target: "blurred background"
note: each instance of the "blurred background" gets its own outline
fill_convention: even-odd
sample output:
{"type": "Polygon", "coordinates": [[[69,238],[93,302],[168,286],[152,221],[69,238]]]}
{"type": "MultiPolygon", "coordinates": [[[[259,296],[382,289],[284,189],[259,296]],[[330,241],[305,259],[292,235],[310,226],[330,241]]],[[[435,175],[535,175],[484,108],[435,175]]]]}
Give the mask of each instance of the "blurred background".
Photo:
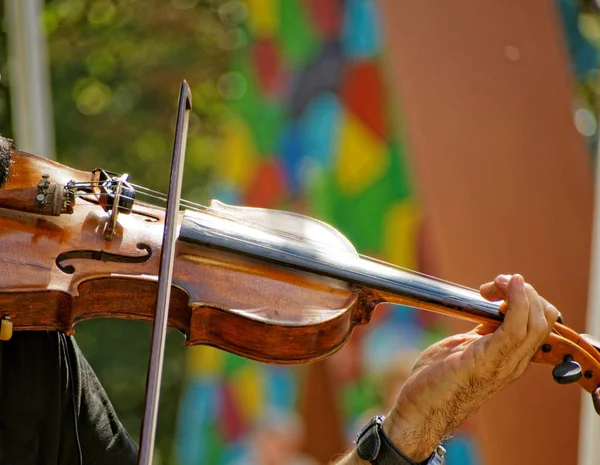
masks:
{"type": "MultiPolygon", "coordinates": [[[[598,115],[600,23],[597,4],[591,0],[520,1],[488,2],[463,0],[445,5],[404,0],[7,0],[0,4],[0,133],[23,149],[86,171],[98,167],[130,174],[133,182],[163,192],[167,189],[177,93],[180,80],[187,79],[193,91],[183,198],[205,205],[212,197],[231,204],[289,210],[313,216],[341,230],[361,253],[474,287],[502,272],[520,272],[561,308],[568,324],[585,333],[593,223],[593,189],[598,115]]],[[[323,464],[349,447],[358,429],[374,414],[387,411],[418,352],[441,337],[469,326],[407,307],[379,307],[373,323],[357,329],[347,346],[326,361],[292,368],[257,363],[208,347],[184,348],[181,334],[169,332],[162,391],[156,457],[156,464],[217,465],[323,464]]],[[[533,367],[529,375],[467,422],[448,443],[448,465],[595,463],[583,438],[594,427],[580,418],[579,387],[555,387],[547,367],[533,367]]],[[[107,390],[122,422],[136,440],[141,422],[151,326],[133,322],[98,320],[78,324],[76,339],[107,390]]],[[[581,412],[592,409],[586,397],[581,412]]]]}

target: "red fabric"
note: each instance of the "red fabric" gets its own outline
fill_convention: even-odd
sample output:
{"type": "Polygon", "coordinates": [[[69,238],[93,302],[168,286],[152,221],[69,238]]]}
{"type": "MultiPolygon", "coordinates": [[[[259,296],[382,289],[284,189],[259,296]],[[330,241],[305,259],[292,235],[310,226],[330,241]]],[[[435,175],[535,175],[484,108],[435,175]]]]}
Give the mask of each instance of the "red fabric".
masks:
{"type": "Polygon", "coordinates": [[[371,61],[365,61],[349,64],[342,85],[341,94],[341,98],[346,107],[380,137],[386,140],[388,133],[388,129],[386,125],[383,85],[380,73],[377,64],[371,61]]]}
{"type": "Polygon", "coordinates": [[[220,406],[221,418],[220,427],[222,435],[226,442],[235,441],[245,433],[246,428],[247,428],[241,415],[239,407],[236,404],[235,398],[228,385],[225,383],[220,386],[220,406]]]}
{"type": "Polygon", "coordinates": [[[340,4],[340,0],[305,0],[309,12],[315,26],[315,27],[323,39],[330,39],[339,37],[342,20],[342,8],[340,4]]]}
{"type": "Polygon", "coordinates": [[[275,159],[269,159],[263,161],[256,169],[254,178],[248,187],[244,200],[244,204],[249,206],[265,208],[275,208],[280,205],[284,196],[286,189],[283,170],[275,159]]]}
{"type": "Polygon", "coordinates": [[[279,51],[275,43],[271,40],[257,40],[252,49],[252,57],[260,89],[265,93],[269,95],[277,95],[282,93],[284,83],[286,82],[284,68],[281,59],[279,51]]]}

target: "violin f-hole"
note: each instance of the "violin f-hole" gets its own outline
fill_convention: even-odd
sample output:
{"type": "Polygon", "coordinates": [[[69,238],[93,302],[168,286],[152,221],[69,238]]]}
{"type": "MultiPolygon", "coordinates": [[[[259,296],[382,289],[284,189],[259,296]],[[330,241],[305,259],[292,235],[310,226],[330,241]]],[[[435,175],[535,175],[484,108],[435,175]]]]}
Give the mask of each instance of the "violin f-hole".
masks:
{"type": "Polygon", "coordinates": [[[152,255],[152,251],[151,247],[143,243],[139,243],[135,246],[140,250],[145,251],[144,255],[138,256],[122,255],[108,252],[101,250],[75,250],[61,253],[56,259],[56,265],[61,271],[67,274],[72,274],[76,271],[73,265],[65,265],[61,263],[66,260],[73,259],[78,259],[95,260],[105,262],[132,263],[142,263],[148,261],[152,255]]]}

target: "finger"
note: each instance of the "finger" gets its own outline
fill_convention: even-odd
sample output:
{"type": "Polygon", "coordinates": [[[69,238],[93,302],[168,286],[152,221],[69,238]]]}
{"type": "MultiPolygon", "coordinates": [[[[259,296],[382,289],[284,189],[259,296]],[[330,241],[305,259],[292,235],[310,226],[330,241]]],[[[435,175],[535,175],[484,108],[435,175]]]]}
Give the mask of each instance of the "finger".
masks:
{"type": "Polygon", "coordinates": [[[554,325],[557,321],[562,323],[562,316],[558,309],[553,305],[546,301],[545,302],[544,309],[545,317],[547,321],[548,327],[548,334],[552,329],[554,325]]]}
{"type": "Polygon", "coordinates": [[[492,301],[505,300],[508,287],[508,283],[511,277],[510,275],[498,275],[493,282],[486,283],[480,286],[480,292],[482,296],[486,299],[492,301]]]}
{"type": "Polygon", "coordinates": [[[540,317],[539,327],[532,327],[531,332],[535,331],[534,335],[536,338],[533,345],[534,351],[538,349],[541,344],[546,340],[554,325],[561,318],[561,315],[557,308],[542,297],[538,296],[543,315],[543,319],[540,317]]]}
{"type": "Polygon", "coordinates": [[[525,284],[526,293],[530,304],[530,312],[528,326],[528,333],[534,333],[533,337],[539,336],[545,339],[558,319],[563,319],[559,311],[547,300],[538,294],[536,290],[529,284],[525,284]]]}
{"type": "MultiPolygon", "coordinates": [[[[481,295],[488,300],[493,301],[506,300],[506,294],[508,290],[508,284],[512,275],[504,274],[496,277],[494,281],[481,285],[480,288],[481,295]]],[[[553,305],[541,296],[538,297],[543,301],[544,307],[553,305]]],[[[562,316],[559,311],[557,322],[562,323],[562,316]]],[[[503,309],[500,310],[504,313],[503,309]]]]}
{"type": "MultiPolygon", "coordinates": [[[[527,335],[527,328],[529,317],[529,308],[530,306],[525,289],[525,284],[522,276],[517,274],[512,276],[509,282],[507,292],[507,309],[505,318],[501,326],[501,331],[497,331],[495,335],[498,335],[497,339],[509,339],[513,344],[520,345],[525,339],[527,335]]],[[[507,340],[502,340],[501,343],[505,344],[507,340]]]]}
{"type": "Polygon", "coordinates": [[[546,316],[547,316],[547,320],[554,318],[552,325],[557,322],[562,323],[563,319],[561,314],[556,307],[549,302],[547,300],[540,296],[541,301],[542,300],[545,313],[546,312],[548,312],[546,316]]]}
{"type": "Polygon", "coordinates": [[[533,350],[537,349],[537,343],[539,339],[546,336],[548,331],[548,324],[545,313],[545,301],[540,297],[535,289],[530,284],[525,284],[525,290],[529,304],[529,309],[527,329],[527,337],[524,344],[528,349],[533,350]]]}
{"type": "Polygon", "coordinates": [[[488,323],[482,323],[477,326],[473,331],[477,334],[481,336],[488,334],[494,333],[498,328],[498,324],[488,323]]]}
{"type": "MultiPolygon", "coordinates": [[[[559,311],[545,299],[538,295],[537,297],[543,316],[538,315],[534,317],[540,320],[536,325],[530,317],[530,322],[528,325],[528,331],[527,340],[521,347],[522,350],[526,350],[516,368],[514,373],[516,378],[523,373],[529,364],[532,356],[541,346],[546,340],[553,327],[560,315],[559,311]]],[[[528,291],[528,297],[530,301],[535,297],[528,291]]],[[[532,308],[532,316],[538,312],[537,308],[532,308]]]]}

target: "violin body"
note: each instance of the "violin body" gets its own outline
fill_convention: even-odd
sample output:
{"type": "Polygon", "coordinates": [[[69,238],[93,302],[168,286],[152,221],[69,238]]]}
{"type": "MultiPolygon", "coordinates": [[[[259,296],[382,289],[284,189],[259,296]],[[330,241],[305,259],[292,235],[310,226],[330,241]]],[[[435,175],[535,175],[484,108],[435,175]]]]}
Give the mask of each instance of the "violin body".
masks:
{"type": "MultiPolygon", "coordinates": [[[[9,316],[15,330],[58,330],[72,335],[74,323],[93,318],[115,318],[150,321],[154,318],[157,279],[164,222],[164,209],[137,201],[130,214],[119,216],[116,234],[112,240],[106,240],[103,233],[110,215],[97,205],[78,197],[72,215],[44,216],[8,209],[0,210],[0,310],[0,316],[9,316]],[[76,258],[84,252],[97,253],[95,258],[76,258]]],[[[300,363],[324,357],[341,347],[355,324],[367,322],[376,303],[358,299],[359,293],[346,282],[180,241],[177,245],[168,325],[184,334],[186,345],[202,344],[215,346],[257,360],[281,363],[300,363]]],[[[2,191],[35,186],[43,173],[48,173],[52,182],[89,181],[91,174],[69,168],[43,158],[13,150],[10,175],[2,191]]]]}

